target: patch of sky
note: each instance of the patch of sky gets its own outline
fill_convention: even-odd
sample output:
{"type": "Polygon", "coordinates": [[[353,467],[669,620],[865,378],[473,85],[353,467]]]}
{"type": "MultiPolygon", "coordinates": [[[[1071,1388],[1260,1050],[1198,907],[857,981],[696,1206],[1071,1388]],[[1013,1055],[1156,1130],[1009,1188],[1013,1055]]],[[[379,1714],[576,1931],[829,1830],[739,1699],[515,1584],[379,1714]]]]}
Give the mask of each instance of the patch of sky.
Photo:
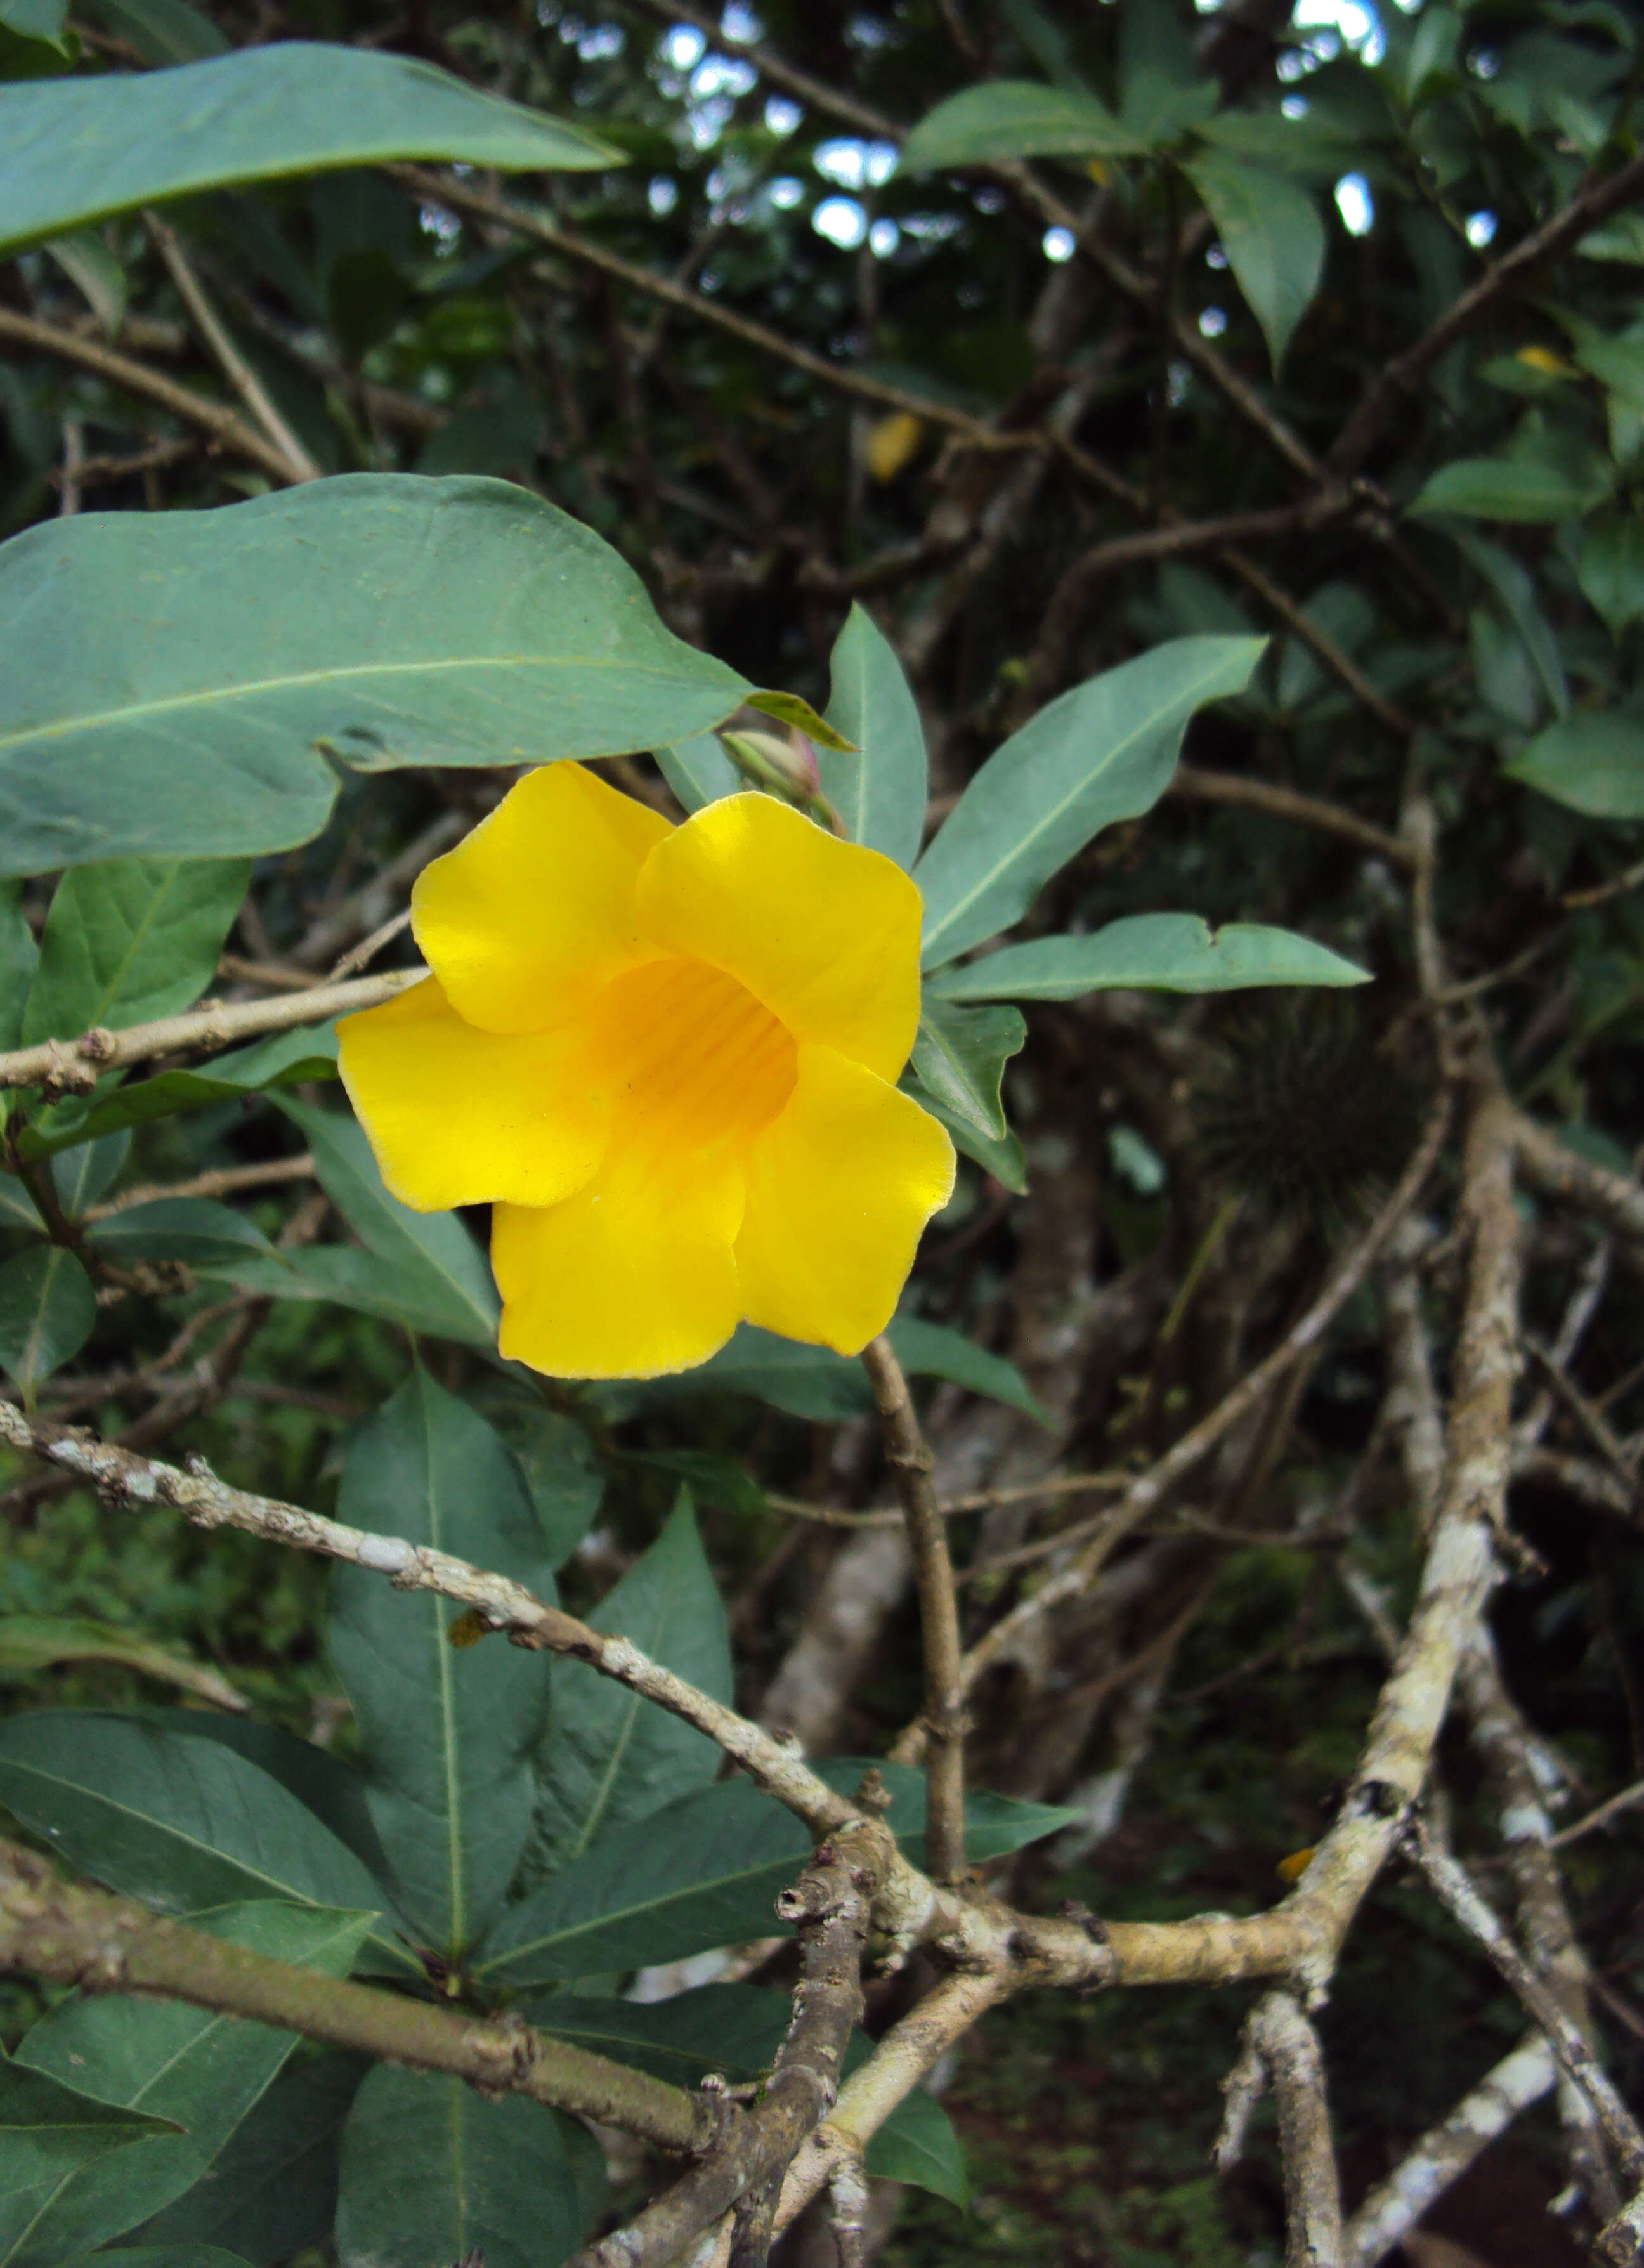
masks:
{"type": "Polygon", "coordinates": [[[961,217],[953,213],[918,213],[903,216],[900,225],[903,232],[921,242],[936,243],[945,241],[959,233],[963,225],[961,217]]]}
{"type": "MultiPolygon", "coordinates": [[[[615,59],[623,54],[626,47],[627,34],[623,27],[615,23],[602,23],[585,29],[579,28],[575,42],[579,59],[585,63],[615,59]]],[[[566,36],[565,26],[562,26],[561,39],[566,36]]]]}
{"type": "Polygon", "coordinates": [[[419,209],[419,224],[424,232],[434,239],[440,250],[446,250],[453,246],[461,233],[461,223],[455,217],[435,206],[424,205],[419,209]]]}
{"type": "Polygon", "coordinates": [[[748,44],[758,40],[764,36],[764,25],[752,8],[745,4],[745,0],[729,0],[721,15],[720,33],[727,41],[737,44],[748,44]]]}
{"type": "Polygon", "coordinates": [[[901,231],[896,222],[888,217],[881,217],[872,224],[868,239],[870,248],[876,258],[888,259],[896,252],[900,241],[901,231]]]}
{"type": "Polygon", "coordinates": [[[697,151],[706,151],[715,145],[734,114],[735,103],[730,95],[719,94],[691,105],[687,114],[687,126],[692,144],[697,151]]]}
{"type": "Polygon", "coordinates": [[[856,198],[837,195],[822,200],[812,215],[812,227],[840,248],[852,250],[859,247],[868,234],[868,219],[865,209],[856,198]]]}
{"type": "Polygon", "coordinates": [[[1468,58],[1468,69],[1474,77],[1485,81],[1492,79],[1499,73],[1501,66],[1501,56],[1499,51],[1488,47],[1473,49],[1468,58]]]}
{"type": "Polygon", "coordinates": [[[851,17],[845,26],[845,38],[849,43],[861,49],[871,51],[881,49],[890,44],[894,35],[891,26],[881,18],[864,11],[851,17]]]}
{"type": "Polygon", "coordinates": [[[1076,248],[1076,239],[1072,232],[1063,226],[1052,226],[1045,231],[1042,239],[1042,249],[1045,257],[1054,263],[1060,263],[1071,259],[1076,248]]]}
{"type": "Polygon", "coordinates": [[[660,51],[666,62],[675,70],[684,72],[692,70],[706,51],[706,40],[703,33],[693,26],[680,25],[673,27],[665,34],[660,44],[660,51]]]}
{"type": "Polygon", "coordinates": [[[1212,306],[1204,309],[1199,316],[1198,326],[1201,335],[1208,338],[1217,338],[1225,333],[1227,321],[1226,312],[1220,306],[1212,306]]]}
{"type": "Polygon", "coordinates": [[[1206,265],[1218,271],[1227,270],[1228,263],[1225,251],[1220,243],[1213,243],[1207,247],[1205,256],[1206,265]]]}
{"type": "Polygon", "coordinates": [[[763,193],[770,205],[780,211],[793,210],[803,202],[806,193],[804,184],[799,180],[791,176],[776,177],[768,183],[763,193]]]}
{"type": "Polygon", "coordinates": [[[813,156],[815,170],[840,188],[853,190],[881,186],[891,177],[896,164],[896,146],[888,142],[868,142],[849,137],[837,137],[819,144],[813,156]]]}
{"type": "Polygon", "coordinates": [[[1308,98],[1298,93],[1290,93],[1282,98],[1279,106],[1282,114],[1286,118],[1294,121],[1301,119],[1308,114],[1309,107],[1308,98]]]}
{"type": "Polygon", "coordinates": [[[647,188],[647,201],[651,210],[660,217],[673,212],[678,203],[680,192],[678,183],[669,176],[660,174],[652,177],[647,188]]]}
{"type": "Polygon", "coordinates": [[[745,59],[710,54],[698,63],[690,75],[690,91],[694,99],[703,101],[726,93],[736,99],[751,91],[758,78],[754,66],[745,59]]]}
{"type": "Polygon", "coordinates": [[[785,138],[793,134],[802,122],[804,114],[801,106],[785,96],[772,95],[764,105],[763,119],[767,130],[779,138],[785,138]]]}
{"type": "Polygon", "coordinates": [[[1490,244],[1496,232],[1499,219],[1493,210],[1480,210],[1468,217],[1465,223],[1465,232],[1468,243],[1477,249],[1483,249],[1490,244]]]}
{"type": "Polygon", "coordinates": [[[1006,201],[1006,193],[1000,188],[989,185],[977,188],[973,195],[973,202],[977,210],[990,217],[1004,210],[1006,201]]]}
{"type": "Polygon", "coordinates": [[[1367,236],[1374,224],[1375,206],[1368,180],[1360,173],[1350,173],[1338,180],[1335,187],[1335,201],[1343,223],[1349,233],[1356,237],[1367,236]]]}

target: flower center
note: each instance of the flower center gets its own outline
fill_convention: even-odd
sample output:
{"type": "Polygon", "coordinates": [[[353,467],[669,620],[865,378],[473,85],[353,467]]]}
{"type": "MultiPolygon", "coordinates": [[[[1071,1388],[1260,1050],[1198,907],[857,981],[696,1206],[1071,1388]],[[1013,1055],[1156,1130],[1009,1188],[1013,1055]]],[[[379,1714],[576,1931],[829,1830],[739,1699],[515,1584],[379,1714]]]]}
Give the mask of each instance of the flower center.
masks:
{"type": "Polygon", "coordinates": [[[697,1153],[727,1145],[739,1149],[779,1114],[792,1093],[797,1075],[796,1044],[785,1026],[735,979],[701,961],[670,958],[647,964],[613,981],[601,998],[598,1018],[601,1049],[616,1093],[619,1145],[635,1142],[652,1152],[697,1153]]]}

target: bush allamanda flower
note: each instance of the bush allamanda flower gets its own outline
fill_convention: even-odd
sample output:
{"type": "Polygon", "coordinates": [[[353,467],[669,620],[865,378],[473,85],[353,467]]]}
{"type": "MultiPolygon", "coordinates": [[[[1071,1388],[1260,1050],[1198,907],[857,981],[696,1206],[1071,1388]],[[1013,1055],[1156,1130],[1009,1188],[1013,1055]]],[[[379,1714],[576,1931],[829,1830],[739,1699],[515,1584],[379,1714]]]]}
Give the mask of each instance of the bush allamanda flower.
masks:
{"type": "Polygon", "coordinates": [[[573,762],[529,772],[458,849],[425,868],[413,893],[413,928],[431,973],[402,995],[341,1025],[343,1078],[392,1192],[419,1211],[491,1202],[493,1266],[503,1300],[501,1352],[559,1377],[647,1376],[701,1363],[746,1319],[789,1336],[855,1353],[890,1319],[925,1221],[951,1193],[955,1156],[946,1130],[894,1085],[912,1046],[919,1012],[919,893],[889,858],[835,837],[770,796],[741,793],[707,806],[677,827],[573,762]]]}

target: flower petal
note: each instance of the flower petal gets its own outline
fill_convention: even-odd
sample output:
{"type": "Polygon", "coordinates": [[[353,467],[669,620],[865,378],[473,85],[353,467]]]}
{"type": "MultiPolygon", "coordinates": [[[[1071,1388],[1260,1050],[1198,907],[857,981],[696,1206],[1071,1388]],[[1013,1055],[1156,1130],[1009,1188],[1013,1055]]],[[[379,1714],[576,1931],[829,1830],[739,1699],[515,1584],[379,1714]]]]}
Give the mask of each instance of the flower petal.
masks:
{"type": "Polygon", "coordinates": [[[455,1013],[437,977],[431,976],[381,1005],[345,1019],[338,1026],[343,1079],[390,1190],[404,1203],[424,1211],[504,1198],[532,1204],[556,1204],[588,1182],[609,1138],[611,1101],[594,1071],[583,1034],[569,1023],[545,1034],[508,1036],[476,1029],[455,1013]]]}
{"type": "Polygon", "coordinates": [[[938,1122],[897,1089],[824,1046],[800,1046],[797,1083],[786,1108],[752,1145],[747,1160],[747,1205],[735,1249],[745,1317],[786,1336],[855,1354],[889,1322],[927,1220],[951,1195],[955,1173],[954,1145],[938,1122]]]}
{"type": "Polygon", "coordinates": [[[649,1377],[687,1369],[704,1360],[729,1338],[741,1315],[733,1248],[742,1210],[742,1175],[730,1160],[658,1162],[653,1154],[631,1147],[608,1162],[590,1185],[564,1204],[542,1210],[503,1204],[493,1211],[492,1265],[504,1303],[498,1348],[504,1356],[561,1378],[649,1377]]]}
{"type": "Polygon", "coordinates": [[[791,807],[763,794],[731,796],[704,807],[655,846],[638,879],[639,917],[657,943],[679,954],[697,957],[732,975],[786,1024],[797,1039],[820,1042],[889,1080],[896,1077],[911,1049],[919,1014],[918,953],[922,910],[918,887],[893,861],[874,851],[835,838],[791,807]]]}
{"type": "Polygon", "coordinates": [[[672,831],[668,821],[573,762],[557,762],[527,774],[456,849],[425,867],[413,889],[413,927],[418,943],[459,1012],[471,1024],[498,1034],[540,1030],[580,1005],[590,990],[654,954],[636,924],[635,884],[645,857],[672,831]]]}

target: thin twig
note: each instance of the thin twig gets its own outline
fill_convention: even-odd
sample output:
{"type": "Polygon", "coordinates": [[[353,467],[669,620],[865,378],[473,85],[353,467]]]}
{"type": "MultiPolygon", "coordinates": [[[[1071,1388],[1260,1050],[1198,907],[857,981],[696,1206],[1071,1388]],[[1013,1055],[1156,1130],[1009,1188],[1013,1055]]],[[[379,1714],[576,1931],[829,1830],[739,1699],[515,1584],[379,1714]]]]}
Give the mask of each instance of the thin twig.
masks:
{"type": "Polygon", "coordinates": [[[0,306],[0,341],[71,364],[121,390],[155,403],[257,467],[282,485],[293,484],[295,475],[286,456],[232,409],[199,394],[100,342],[0,306]]]}
{"type": "Polygon", "coordinates": [[[1338,805],[1268,781],[1180,763],[1172,777],[1170,792],[1189,799],[1255,809],[1352,842],[1403,871],[1413,864],[1410,846],[1401,838],[1338,805]]]}
{"type": "Polygon", "coordinates": [[[906,1379],[888,1336],[880,1335],[862,1352],[887,1438],[887,1458],[896,1476],[914,1557],[925,1669],[925,1720],[927,1761],[926,1863],[936,1881],[954,1881],[964,1868],[963,1742],[966,1724],[957,1600],[945,1527],[931,1477],[933,1461],[912,1404],[906,1379]]]}
{"type": "Polygon", "coordinates": [[[163,1200],[189,1198],[219,1198],[230,1195],[313,1178],[316,1169],[313,1155],[304,1152],[301,1155],[241,1167],[213,1169],[176,1183],[151,1183],[136,1186],[107,1203],[89,1208],[80,1218],[87,1224],[112,1218],[134,1207],[163,1200]]]}

